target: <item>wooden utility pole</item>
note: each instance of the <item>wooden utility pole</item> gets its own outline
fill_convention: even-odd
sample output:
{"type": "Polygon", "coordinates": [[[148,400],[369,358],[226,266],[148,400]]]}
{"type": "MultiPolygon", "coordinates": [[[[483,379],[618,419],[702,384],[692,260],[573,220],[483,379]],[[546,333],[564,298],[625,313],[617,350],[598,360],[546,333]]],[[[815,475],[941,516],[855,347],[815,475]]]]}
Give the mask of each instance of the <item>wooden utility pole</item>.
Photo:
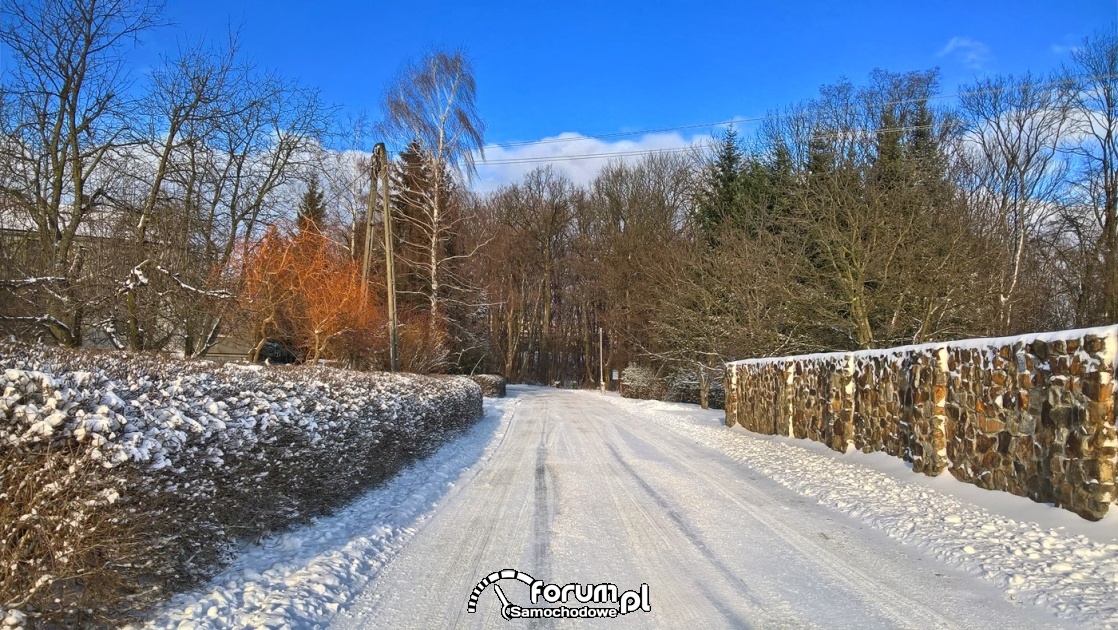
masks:
{"type": "MultiPolygon", "coordinates": [[[[389,167],[386,149],[384,143],[377,143],[374,148],[374,161],[380,175],[380,184],[384,229],[384,237],[386,257],[386,276],[387,298],[390,350],[390,368],[393,373],[399,370],[398,346],[398,328],[396,308],[396,298],[392,215],[390,210],[388,185],[389,177],[389,167]]],[[[374,205],[371,200],[370,209],[374,205]]]]}

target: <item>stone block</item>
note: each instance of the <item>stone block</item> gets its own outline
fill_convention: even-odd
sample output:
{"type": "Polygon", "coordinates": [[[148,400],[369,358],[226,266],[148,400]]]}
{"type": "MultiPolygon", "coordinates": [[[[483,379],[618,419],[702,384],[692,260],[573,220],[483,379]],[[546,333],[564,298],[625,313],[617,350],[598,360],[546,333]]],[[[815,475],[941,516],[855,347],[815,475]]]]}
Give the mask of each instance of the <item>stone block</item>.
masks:
{"type": "Polygon", "coordinates": [[[1091,356],[1095,357],[1105,349],[1105,339],[1093,334],[1089,334],[1084,337],[1083,344],[1083,349],[1091,356]]]}
{"type": "Polygon", "coordinates": [[[1011,415],[1007,418],[1006,427],[1010,434],[1017,436],[1029,436],[1033,435],[1036,429],[1036,416],[1026,411],[1020,413],[1011,415]]]}
{"type": "Polygon", "coordinates": [[[1001,419],[996,417],[980,416],[978,418],[977,425],[980,432],[987,434],[995,434],[1006,429],[1006,423],[1001,419]]]}
{"type": "Polygon", "coordinates": [[[1030,352],[1040,360],[1043,361],[1047,360],[1048,356],[1048,347],[1047,343],[1041,340],[1036,340],[1031,345],[1030,352]]]}
{"type": "Polygon", "coordinates": [[[1032,459],[1033,455],[1033,442],[1031,437],[1016,437],[1012,440],[1011,451],[1011,455],[1017,462],[1026,462],[1032,459]]]}
{"type": "Polygon", "coordinates": [[[985,454],[994,451],[997,445],[997,440],[993,436],[980,434],[974,438],[974,451],[978,454],[985,454]]]}

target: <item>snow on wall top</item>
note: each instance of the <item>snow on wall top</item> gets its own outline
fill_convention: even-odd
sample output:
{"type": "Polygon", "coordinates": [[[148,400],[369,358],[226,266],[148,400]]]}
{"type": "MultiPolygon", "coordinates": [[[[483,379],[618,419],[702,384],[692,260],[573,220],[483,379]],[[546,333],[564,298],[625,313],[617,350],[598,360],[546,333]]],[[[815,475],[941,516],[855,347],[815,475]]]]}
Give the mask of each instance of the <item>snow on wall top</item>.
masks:
{"type": "Polygon", "coordinates": [[[1093,335],[1105,341],[1105,347],[1100,354],[1100,358],[1107,364],[1113,366],[1118,355],[1118,325],[990,338],[978,338],[944,342],[934,342],[880,349],[818,353],[778,357],[765,357],[740,360],[726,363],[727,367],[776,363],[792,361],[834,361],[849,358],[857,359],[866,358],[891,357],[910,353],[945,349],[980,350],[1022,343],[1065,341],[1093,335]]]}

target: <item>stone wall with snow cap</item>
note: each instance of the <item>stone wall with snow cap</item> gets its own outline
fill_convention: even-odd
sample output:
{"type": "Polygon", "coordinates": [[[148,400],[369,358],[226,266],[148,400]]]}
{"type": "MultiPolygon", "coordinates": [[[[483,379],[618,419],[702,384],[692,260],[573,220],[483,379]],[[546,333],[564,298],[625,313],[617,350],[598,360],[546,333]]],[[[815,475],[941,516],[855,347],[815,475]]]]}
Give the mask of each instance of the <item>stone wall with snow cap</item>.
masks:
{"type": "Polygon", "coordinates": [[[1118,350],[1118,326],[1011,337],[928,344],[887,349],[739,361],[726,365],[726,425],[738,424],[752,431],[816,440],[838,450],[882,451],[910,462],[914,471],[936,476],[946,470],[962,481],[1055,504],[1094,521],[1103,517],[1115,499],[1115,470],[1117,457],[1115,367],[1118,350]]]}

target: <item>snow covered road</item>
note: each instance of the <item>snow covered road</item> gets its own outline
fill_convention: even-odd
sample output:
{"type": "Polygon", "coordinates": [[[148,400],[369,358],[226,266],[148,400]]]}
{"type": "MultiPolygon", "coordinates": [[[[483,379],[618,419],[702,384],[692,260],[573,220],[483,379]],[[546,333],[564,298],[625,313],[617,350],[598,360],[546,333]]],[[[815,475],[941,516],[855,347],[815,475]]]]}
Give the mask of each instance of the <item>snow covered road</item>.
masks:
{"type": "MultiPolygon", "coordinates": [[[[532,627],[581,627],[936,628],[1073,627],[1073,622],[1106,623],[1107,610],[1085,608],[1093,599],[1073,596],[1074,610],[1044,605],[1053,601],[1046,582],[1027,598],[1014,596],[1028,572],[1010,571],[1004,580],[953,558],[954,545],[976,551],[961,538],[930,545],[908,542],[898,531],[910,532],[925,517],[945,526],[929,526],[930,536],[958,527],[963,516],[981,521],[984,513],[960,510],[954,498],[921,502],[927,513],[891,518],[889,496],[878,506],[877,488],[906,483],[865,467],[845,476],[878,480],[863,487],[868,512],[813,490],[828,488],[827,477],[802,484],[780,462],[787,457],[826,460],[826,456],[712,425],[709,413],[700,421],[660,403],[638,403],[589,392],[510,387],[512,396],[485,452],[416,531],[333,622],[335,628],[532,627]],[[467,598],[482,578],[501,569],[516,569],[550,585],[614,583],[621,592],[648,584],[650,609],[606,620],[504,620],[495,585],[483,590],[475,614],[466,613],[467,598]]],[[[1079,541],[1095,553],[1081,586],[1097,577],[1105,599],[1117,546],[1079,541]]],[[[512,603],[530,607],[529,587],[511,579],[497,583],[512,603]]],[[[911,492],[936,493],[915,483],[911,492]]]]}

